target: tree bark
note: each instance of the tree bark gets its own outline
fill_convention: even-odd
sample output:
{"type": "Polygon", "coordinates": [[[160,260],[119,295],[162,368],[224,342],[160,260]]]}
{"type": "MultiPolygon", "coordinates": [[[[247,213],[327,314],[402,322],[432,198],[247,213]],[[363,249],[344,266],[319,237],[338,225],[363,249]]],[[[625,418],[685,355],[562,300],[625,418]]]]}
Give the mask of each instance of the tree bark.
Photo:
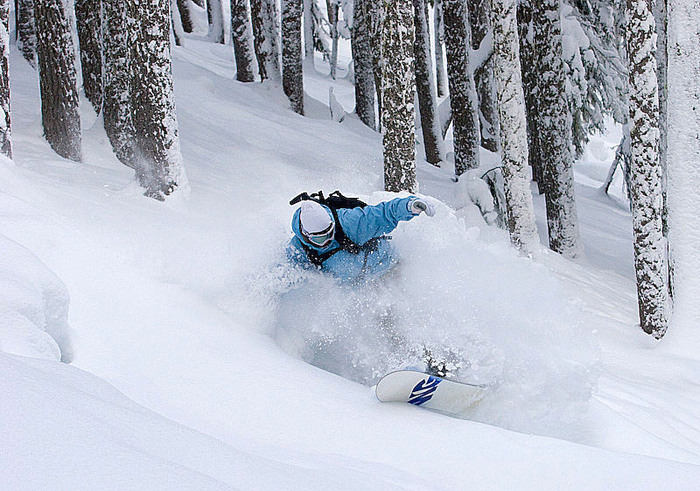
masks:
{"type": "Polygon", "coordinates": [[[192,16],[190,4],[190,0],[176,0],[178,11],[180,15],[180,19],[184,32],[188,33],[192,33],[193,29],[192,16]]]}
{"type": "Polygon", "coordinates": [[[12,147],[11,117],[10,96],[9,71],[9,57],[10,43],[9,28],[10,0],[0,0],[0,112],[0,153],[11,159],[13,158],[12,147]]]}
{"type": "Polygon", "coordinates": [[[447,78],[446,68],[444,58],[444,29],[442,0],[434,0],[434,35],[435,57],[435,66],[437,90],[438,97],[444,97],[448,95],[447,78]]]}
{"type": "Polygon", "coordinates": [[[261,81],[269,80],[273,82],[279,82],[281,78],[279,40],[280,34],[279,17],[277,9],[277,4],[275,0],[250,0],[252,23],[254,38],[254,46],[258,64],[259,73],[261,81]]]}
{"type": "Polygon", "coordinates": [[[447,57],[447,67],[450,97],[453,120],[455,167],[455,173],[458,177],[467,170],[479,167],[479,148],[480,144],[478,114],[478,106],[474,82],[469,63],[470,43],[470,37],[467,20],[466,0],[443,0],[443,16],[445,27],[445,46],[447,57]]]}
{"type": "Polygon", "coordinates": [[[16,16],[17,20],[17,48],[33,68],[37,69],[36,36],[36,31],[34,9],[34,0],[17,0],[16,6],[17,10],[16,16]]]}
{"type": "Polygon", "coordinates": [[[382,116],[384,159],[384,176],[385,190],[394,192],[403,191],[415,192],[417,187],[415,165],[415,71],[413,47],[415,42],[413,9],[410,3],[400,0],[383,0],[383,8],[386,15],[382,31],[382,51],[383,55],[382,86],[383,107],[382,116]]]}
{"type": "Polygon", "coordinates": [[[96,113],[100,113],[102,106],[103,91],[102,84],[102,23],[101,18],[102,0],[75,0],[75,12],[79,43],[84,92],[86,97],[92,105],[96,113]]]}
{"type": "Polygon", "coordinates": [[[355,106],[355,112],[363,123],[372,129],[376,131],[375,100],[375,88],[372,64],[372,56],[368,29],[364,13],[363,3],[369,0],[355,0],[353,7],[353,20],[351,45],[354,64],[355,106]]]}
{"type": "Polygon", "coordinates": [[[63,0],[36,0],[34,5],[37,39],[37,56],[39,69],[42,113],[42,122],[45,137],[55,152],[67,159],[78,161],[82,160],[80,115],[78,109],[79,99],[77,87],[77,79],[71,30],[63,0]]]}
{"type": "Polygon", "coordinates": [[[368,28],[372,58],[372,63],[375,82],[375,86],[377,93],[377,110],[379,115],[380,129],[382,124],[382,69],[382,64],[383,60],[382,53],[382,36],[384,17],[384,4],[383,0],[364,0],[362,3],[365,22],[368,28]]]}
{"type": "Polygon", "coordinates": [[[220,44],[224,44],[225,40],[224,33],[224,22],[223,15],[222,0],[207,0],[207,14],[209,27],[207,36],[210,41],[220,44]]]}
{"type": "Polygon", "coordinates": [[[290,101],[292,110],[299,114],[304,116],[304,91],[303,84],[301,27],[303,10],[303,0],[282,0],[282,28],[283,88],[290,101]]]}
{"type": "Polygon", "coordinates": [[[493,0],[491,14],[493,30],[494,60],[498,115],[500,122],[501,160],[504,179],[504,188],[506,199],[506,219],[511,241],[519,250],[526,254],[533,252],[537,248],[538,241],[532,197],[529,187],[529,178],[527,170],[528,153],[526,129],[525,105],[520,68],[518,32],[516,17],[517,0],[493,0]]]}
{"type": "Polygon", "coordinates": [[[251,20],[247,0],[231,0],[230,4],[231,12],[231,34],[236,66],[236,79],[241,82],[252,82],[255,80],[254,73],[254,61],[253,38],[251,20]]]}

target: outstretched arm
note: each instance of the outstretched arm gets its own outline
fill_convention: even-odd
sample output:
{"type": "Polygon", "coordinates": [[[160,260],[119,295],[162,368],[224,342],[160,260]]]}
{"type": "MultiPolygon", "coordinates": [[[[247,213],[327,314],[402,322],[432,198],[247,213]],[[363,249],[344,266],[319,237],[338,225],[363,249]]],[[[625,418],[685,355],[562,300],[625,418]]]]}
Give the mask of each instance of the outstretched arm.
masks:
{"type": "Polygon", "coordinates": [[[362,245],[371,239],[388,233],[394,230],[400,221],[408,221],[416,215],[410,210],[411,202],[417,199],[412,196],[407,198],[398,198],[362,208],[344,209],[338,210],[338,214],[343,230],[349,239],[358,245],[362,245]]]}

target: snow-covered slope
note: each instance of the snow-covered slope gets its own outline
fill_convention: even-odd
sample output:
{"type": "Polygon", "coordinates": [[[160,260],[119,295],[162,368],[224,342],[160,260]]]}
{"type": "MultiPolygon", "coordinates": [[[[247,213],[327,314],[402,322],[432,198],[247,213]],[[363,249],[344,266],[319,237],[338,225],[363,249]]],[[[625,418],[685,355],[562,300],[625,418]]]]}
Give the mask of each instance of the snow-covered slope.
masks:
{"type": "Polygon", "coordinates": [[[331,82],[338,101],[351,111],[348,81],[332,82],[319,72],[306,73],[308,118],[293,114],[277,90],[234,82],[230,48],[191,40],[175,53],[176,98],[184,156],[191,185],[190,197],[174,196],[164,204],[142,197],[130,170],[115,161],[97,117],[84,113],[84,163],[59,159],[42,139],[36,76],[15,51],[11,60],[15,162],[0,160],[0,244],[3,256],[1,282],[24,286],[0,292],[0,308],[15,314],[29,304],[32,333],[46,340],[50,317],[72,343],[73,367],[59,363],[56,347],[68,346],[68,339],[37,349],[11,314],[0,318],[0,414],[0,489],[262,489],[426,489],[656,489],[695,490],[700,479],[700,361],[655,347],[636,327],[628,212],[620,200],[600,196],[597,187],[605,173],[607,142],[599,139],[596,154],[579,167],[579,204],[586,258],[574,264],[544,251],[524,259],[511,250],[504,232],[485,225],[477,209],[464,198],[470,183],[451,183],[449,170],[418,164],[421,192],[438,200],[438,215],[404,224],[392,235],[403,262],[383,283],[352,291],[284,265],[282,249],[289,236],[290,198],[303,191],[340,189],[376,202],[382,198],[381,139],[350,116],[341,124],[332,123],[325,103],[331,82]],[[412,360],[423,345],[454,358],[462,375],[492,384],[492,392],[466,421],[413,408],[378,404],[369,386],[383,370],[412,360]],[[392,348],[377,330],[388,315],[402,342],[392,348]],[[57,314],[67,309],[70,294],[69,326],[57,314]],[[39,301],[43,290],[59,305],[39,301]]]}

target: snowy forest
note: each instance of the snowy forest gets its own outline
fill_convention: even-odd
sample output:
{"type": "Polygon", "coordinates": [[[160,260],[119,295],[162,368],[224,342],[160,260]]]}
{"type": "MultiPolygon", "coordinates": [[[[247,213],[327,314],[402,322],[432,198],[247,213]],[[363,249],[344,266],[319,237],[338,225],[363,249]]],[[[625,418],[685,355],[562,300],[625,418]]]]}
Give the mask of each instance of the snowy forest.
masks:
{"type": "Polygon", "coordinates": [[[688,0],[0,0],[0,415],[0,488],[9,490],[194,489],[320,490],[489,489],[696,489],[700,478],[700,235],[697,225],[700,177],[700,1],[688,0]],[[402,259],[382,280],[345,286],[318,272],[289,265],[284,250],[290,238],[291,197],[321,189],[359,196],[372,204],[414,195],[435,207],[435,217],[417,216],[388,236],[402,259]],[[440,359],[449,376],[486,389],[484,399],[459,418],[403,404],[379,404],[371,388],[387,373],[440,359]]]}

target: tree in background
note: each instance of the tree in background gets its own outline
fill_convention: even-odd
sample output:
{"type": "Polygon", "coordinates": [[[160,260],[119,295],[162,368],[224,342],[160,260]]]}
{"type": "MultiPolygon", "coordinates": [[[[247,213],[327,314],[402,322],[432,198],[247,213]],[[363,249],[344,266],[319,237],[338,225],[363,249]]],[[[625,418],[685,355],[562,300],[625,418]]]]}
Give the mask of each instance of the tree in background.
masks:
{"type": "Polygon", "coordinates": [[[34,5],[37,39],[37,57],[39,70],[42,113],[42,123],[45,137],[55,152],[65,158],[77,161],[82,160],[80,115],[78,109],[79,99],[77,87],[77,77],[71,28],[65,8],[65,2],[61,0],[36,0],[34,5]]]}
{"type": "Polygon", "coordinates": [[[415,163],[415,85],[414,45],[415,41],[414,28],[414,13],[412,4],[401,0],[383,0],[384,22],[382,30],[382,54],[383,60],[381,77],[383,106],[382,113],[382,124],[384,155],[384,183],[386,191],[417,191],[415,163]]]}
{"type": "Polygon", "coordinates": [[[15,6],[16,10],[17,46],[18,49],[33,68],[37,68],[36,51],[36,29],[34,15],[34,0],[16,0],[15,6]]]}
{"type": "Polygon", "coordinates": [[[355,112],[363,123],[371,129],[376,130],[375,101],[375,87],[372,63],[372,57],[369,34],[364,12],[363,3],[370,0],[355,0],[353,4],[353,20],[351,28],[351,44],[354,70],[355,102],[355,112]]]}
{"type": "Polygon", "coordinates": [[[455,162],[455,172],[457,177],[469,169],[479,167],[479,150],[480,144],[478,114],[478,105],[474,82],[469,62],[470,46],[470,36],[468,28],[466,0],[442,0],[445,31],[445,47],[447,58],[447,65],[448,81],[453,123],[453,134],[455,162]]]}
{"type": "Polygon", "coordinates": [[[253,63],[254,65],[253,36],[248,1],[246,0],[231,0],[230,4],[231,14],[231,35],[236,65],[236,79],[241,82],[253,82],[254,78],[253,63]]]}
{"type": "Polygon", "coordinates": [[[471,33],[471,49],[481,52],[481,57],[487,58],[474,69],[474,79],[479,105],[481,146],[492,152],[496,152],[498,148],[498,122],[495,95],[493,68],[491,57],[488,53],[490,43],[491,25],[490,16],[491,0],[473,0],[468,2],[471,33]]]}
{"type": "Polygon", "coordinates": [[[435,57],[435,67],[437,90],[438,97],[443,97],[447,95],[447,74],[444,59],[444,26],[442,8],[442,0],[434,0],[434,13],[433,17],[434,23],[434,35],[435,57]]]}
{"type": "Polygon", "coordinates": [[[282,0],[282,34],[283,88],[291,103],[292,110],[301,115],[304,115],[304,95],[302,61],[302,23],[303,7],[302,0],[282,0]]]}
{"type": "Polygon", "coordinates": [[[10,0],[0,0],[0,110],[3,112],[0,115],[0,153],[11,159],[12,155],[11,116],[10,103],[9,66],[10,35],[9,34],[10,0]]]}
{"type": "Polygon", "coordinates": [[[192,33],[193,29],[192,15],[191,8],[191,0],[176,0],[176,3],[180,18],[180,21],[183,28],[184,32],[188,33],[192,33]]]}
{"type": "Polygon", "coordinates": [[[75,0],[75,7],[76,22],[80,49],[80,56],[83,80],[83,86],[86,97],[90,102],[97,113],[101,112],[102,102],[102,24],[101,19],[102,0],[75,0]]]}
{"type": "Polygon", "coordinates": [[[132,118],[136,132],[136,142],[135,167],[137,178],[146,191],[145,195],[160,200],[171,194],[176,188],[186,186],[187,182],[182,159],[174,104],[170,40],[170,5],[168,0],[133,0],[129,3],[130,25],[129,32],[135,37],[130,43],[131,71],[132,81],[131,86],[132,118]]]}
{"type": "Polygon", "coordinates": [[[214,43],[224,44],[224,20],[223,15],[222,0],[207,0],[207,11],[208,25],[209,25],[207,38],[214,43]]]}
{"type": "Polygon", "coordinates": [[[415,44],[414,48],[415,56],[416,83],[425,158],[431,164],[439,166],[444,157],[442,137],[437,112],[437,98],[432,66],[432,59],[430,45],[430,37],[427,5],[424,0],[413,0],[415,32],[415,44]]]}
{"type": "Polygon", "coordinates": [[[537,93],[536,128],[531,128],[538,132],[538,147],[541,154],[540,158],[544,166],[545,197],[547,214],[549,245],[551,249],[568,257],[577,257],[581,252],[577,215],[574,196],[573,165],[573,156],[571,150],[571,118],[565,97],[566,85],[562,56],[562,41],[560,15],[561,0],[541,0],[533,11],[532,19],[536,58],[537,93]]]}
{"type": "Polygon", "coordinates": [[[382,36],[384,17],[384,9],[383,0],[363,0],[362,3],[364,17],[369,34],[370,45],[372,57],[372,62],[377,99],[377,110],[379,117],[380,129],[382,124],[382,83],[381,79],[383,70],[382,65],[382,36]]]}
{"type": "Polygon", "coordinates": [[[336,79],[339,35],[339,12],[340,12],[338,0],[326,0],[328,20],[330,26],[331,40],[332,41],[331,48],[331,52],[329,61],[330,67],[330,75],[332,79],[336,79]]]}
{"type": "Polygon", "coordinates": [[[280,37],[280,23],[276,0],[250,0],[252,24],[254,37],[254,45],[258,66],[261,81],[270,80],[274,82],[279,82],[281,78],[279,39],[280,37]]]}
{"type": "Polygon", "coordinates": [[[504,179],[504,188],[506,199],[506,219],[511,242],[524,253],[532,252],[539,242],[536,229],[534,210],[527,169],[528,161],[527,155],[528,151],[526,129],[525,104],[520,70],[519,47],[519,37],[516,18],[517,0],[493,0],[492,4],[491,19],[493,30],[494,64],[498,115],[500,126],[501,160],[504,179]]]}

